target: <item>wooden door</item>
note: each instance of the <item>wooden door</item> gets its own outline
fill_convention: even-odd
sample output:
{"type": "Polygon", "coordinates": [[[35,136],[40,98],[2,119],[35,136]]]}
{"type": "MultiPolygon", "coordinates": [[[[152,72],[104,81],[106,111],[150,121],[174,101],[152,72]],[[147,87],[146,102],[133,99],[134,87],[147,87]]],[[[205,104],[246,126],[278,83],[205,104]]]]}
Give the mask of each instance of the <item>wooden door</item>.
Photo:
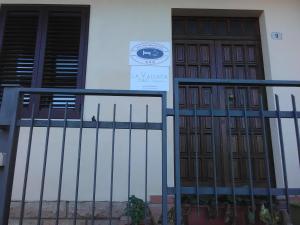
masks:
{"type": "MultiPolygon", "coordinates": [[[[212,178],[213,180],[213,158],[211,146],[212,136],[212,130],[210,118],[206,118],[182,117],[180,119],[181,169],[181,175],[183,183],[188,186],[193,185],[196,175],[196,158],[198,158],[198,168],[200,180],[201,183],[209,183],[212,178]],[[201,150],[196,153],[195,149],[201,150]]],[[[199,40],[185,41],[179,40],[174,42],[174,67],[175,77],[196,78],[216,78],[216,71],[217,67],[215,57],[215,45],[214,41],[208,40],[199,40]]],[[[195,86],[180,86],[180,108],[192,109],[195,107],[200,108],[209,108],[211,99],[218,99],[217,93],[211,90],[211,87],[195,86]],[[214,96],[210,95],[214,92],[214,96]]],[[[216,122],[214,126],[219,126],[216,122]]],[[[218,131],[218,129],[213,130],[218,131]]]]}
{"type": "MultiPolygon", "coordinates": [[[[219,18],[183,17],[175,17],[173,23],[173,50],[174,76],[182,78],[195,78],[242,79],[264,79],[263,63],[259,36],[258,21],[254,19],[219,18]]],[[[213,159],[213,139],[215,144],[217,181],[219,185],[226,185],[230,183],[230,164],[228,154],[228,143],[233,151],[233,163],[236,185],[244,185],[249,184],[245,122],[242,118],[231,120],[231,139],[228,138],[226,118],[215,118],[213,124],[210,117],[201,118],[187,117],[180,117],[181,176],[183,185],[190,186],[195,184],[197,174],[201,185],[213,185],[214,174],[213,159]],[[198,167],[198,174],[195,172],[198,167]]],[[[211,102],[214,108],[225,109],[227,100],[231,103],[229,107],[242,109],[246,101],[246,108],[258,109],[260,96],[265,99],[265,90],[257,87],[250,88],[233,87],[180,86],[180,108],[210,108],[211,102]]],[[[259,119],[248,119],[249,129],[249,147],[251,155],[254,182],[256,186],[266,186],[266,178],[263,148],[262,127],[259,119]]]]}

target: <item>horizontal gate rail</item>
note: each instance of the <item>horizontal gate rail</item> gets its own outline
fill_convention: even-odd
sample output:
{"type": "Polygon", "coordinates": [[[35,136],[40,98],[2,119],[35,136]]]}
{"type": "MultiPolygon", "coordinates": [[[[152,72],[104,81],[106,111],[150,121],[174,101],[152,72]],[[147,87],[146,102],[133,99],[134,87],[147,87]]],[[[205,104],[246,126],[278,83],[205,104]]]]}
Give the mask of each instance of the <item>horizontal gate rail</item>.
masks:
{"type": "MultiPolygon", "coordinates": [[[[212,114],[210,109],[200,109],[194,110],[184,109],[180,109],[179,112],[181,116],[194,116],[196,113],[196,116],[207,117],[211,116],[218,117],[227,117],[228,113],[226,110],[215,109],[212,114]]],[[[266,118],[277,118],[279,114],[280,118],[294,118],[296,115],[296,118],[300,118],[300,111],[295,112],[293,111],[279,111],[281,112],[273,111],[269,111],[263,110],[264,116],[266,118]]],[[[231,109],[229,110],[229,116],[232,117],[243,117],[244,115],[244,111],[243,109],[241,110],[231,109]]],[[[258,111],[250,110],[246,110],[246,113],[247,117],[251,117],[256,118],[260,116],[262,112],[258,111]]],[[[169,115],[173,115],[173,111],[169,111],[169,115]]]]}
{"type": "MultiPolygon", "coordinates": [[[[199,187],[198,192],[199,195],[214,195],[217,191],[218,195],[232,195],[232,188],[230,187],[217,187],[216,189],[213,187],[199,187]]],[[[272,189],[264,188],[254,188],[254,194],[257,196],[268,196],[269,194],[269,190],[272,196],[284,196],[286,190],[283,188],[270,188],[272,189]]],[[[241,187],[235,187],[235,191],[237,196],[249,196],[249,188],[241,187]]],[[[181,187],[181,193],[184,194],[193,195],[197,194],[197,192],[196,187],[181,187]]],[[[300,188],[289,188],[288,191],[288,195],[294,196],[296,195],[300,195],[300,188]]],[[[173,186],[172,188],[168,188],[168,193],[171,194],[175,194],[175,189],[173,186]]]]}
{"type": "MultiPolygon", "coordinates": [[[[93,122],[94,121],[84,121],[82,124],[82,128],[94,128],[111,129],[115,127],[117,129],[128,129],[130,128],[135,129],[139,129],[143,130],[147,128],[147,129],[152,130],[162,130],[162,124],[160,123],[155,123],[131,122],[133,123],[127,122],[114,122],[116,123],[106,121],[102,121],[97,123],[97,121],[93,122]]],[[[67,121],[66,123],[66,127],[69,128],[80,128],[81,126],[81,122],[79,121],[67,121]]],[[[34,121],[33,126],[36,127],[43,127],[47,126],[48,121],[46,120],[38,120],[38,119],[34,121]]],[[[30,127],[31,123],[31,121],[30,120],[22,119],[17,124],[17,126],[24,127],[30,127]]],[[[52,120],[54,121],[50,121],[49,126],[52,127],[64,127],[64,121],[58,121],[52,120]]]]}
{"type": "Polygon", "coordinates": [[[250,86],[248,87],[254,86],[259,87],[257,86],[266,87],[300,87],[300,81],[296,80],[289,80],[291,81],[283,80],[249,80],[229,79],[204,79],[184,78],[176,78],[174,79],[174,83],[177,87],[177,85],[200,85],[221,86],[250,86]]]}
{"type": "Polygon", "coordinates": [[[49,88],[18,88],[17,91],[21,94],[25,94],[23,93],[30,94],[69,94],[80,95],[91,96],[91,95],[106,96],[131,97],[129,96],[136,97],[162,97],[167,94],[166,93],[162,91],[139,91],[129,90],[131,91],[125,90],[111,90],[89,89],[69,89],[49,88]]]}

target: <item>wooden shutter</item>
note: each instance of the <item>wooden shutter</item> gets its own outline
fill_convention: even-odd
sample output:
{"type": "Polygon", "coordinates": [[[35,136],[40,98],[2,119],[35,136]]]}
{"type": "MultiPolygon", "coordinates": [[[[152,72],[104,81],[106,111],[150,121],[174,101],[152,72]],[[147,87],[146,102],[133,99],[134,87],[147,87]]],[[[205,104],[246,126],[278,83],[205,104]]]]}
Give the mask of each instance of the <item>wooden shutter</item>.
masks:
{"type": "MultiPolygon", "coordinates": [[[[27,87],[31,87],[33,77],[35,60],[35,53],[36,47],[37,35],[39,16],[38,12],[30,11],[25,12],[21,11],[7,11],[5,16],[6,17],[2,16],[3,20],[5,17],[5,24],[4,28],[2,32],[2,43],[0,43],[0,85],[5,86],[9,85],[27,87]]],[[[24,101],[26,106],[29,102],[29,97],[27,96],[24,101]]],[[[0,96],[0,101],[2,101],[3,90],[1,87],[0,96]]]]}
{"type": "MultiPolygon", "coordinates": [[[[78,88],[78,77],[80,73],[79,63],[80,65],[80,46],[82,17],[80,11],[63,12],[57,11],[49,11],[47,32],[46,49],[44,59],[43,77],[42,82],[42,87],[47,88],[51,88],[51,87],[68,89],[70,88],[78,88]]],[[[69,108],[76,109],[76,97],[71,95],[54,95],[50,96],[42,96],[40,104],[40,108],[48,107],[50,102],[54,108],[63,109],[66,103],[68,103],[69,108]]]]}
{"type": "MultiPolygon", "coordinates": [[[[60,88],[67,89],[84,88],[85,72],[87,50],[89,6],[25,6],[5,5],[1,7],[0,16],[0,88],[3,85],[17,85],[22,87],[51,88],[60,88]]],[[[70,117],[78,117],[80,108],[82,101],[81,97],[69,95],[62,95],[35,96],[25,96],[26,107],[30,103],[34,103],[35,107],[35,111],[40,117],[46,116],[50,103],[54,109],[53,112],[55,118],[61,118],[67,102],[71,113],[70,117]]],[[[0,90],[0,102],[3,90],[0,90]]]]}

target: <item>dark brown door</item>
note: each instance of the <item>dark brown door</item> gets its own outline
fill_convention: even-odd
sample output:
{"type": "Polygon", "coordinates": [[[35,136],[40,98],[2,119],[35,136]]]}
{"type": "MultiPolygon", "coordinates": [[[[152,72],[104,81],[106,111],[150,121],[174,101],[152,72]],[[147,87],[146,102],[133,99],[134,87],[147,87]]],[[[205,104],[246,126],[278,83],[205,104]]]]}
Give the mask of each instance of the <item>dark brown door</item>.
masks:
{"type": "MultiPolygon", "coordinates": [[[[264,79],[264,75],[258,21],[251,18],[213,18],[191,17],[175,17],[173,21],[173,50],[174,76],[178,78],[235,79],[264,79]]],[[[229,141],[233,155],[233,163],[236,185],[245,185],[249,183],[249,178],[247,170],[247,153],[245,123],[242,119],[232,119],[231,124],[232,139],[228,139],[226,118],[216,118],[213,124],[210,118],[181,117],[180,131],[181,155],[181,172],[182,182],[184,186],[194,185],[196,180],[196,168],[198,167],[199,184],[204,185],[209,185],[213,183],[214,176],[213,155],[213,145],[216,151],[216,165],[218,185],[226,185],[230,183],[230,167],[228,147],[229,141]]],[[[190,86],[180,86],[180,108],[210,108],[211,103],[216,108],[224,109],[228,100],[231,108],[243,108],[246,101],[246,108],[258,109],[260,96],[265,97],[265,90],[260,88],[222,87],[190,86]]],[[[255,185],[262,186],[266,185],[266,180],[261,123],[259,119],[250,119],[249,124],[249,139],[254,181],[255,185]]]]}

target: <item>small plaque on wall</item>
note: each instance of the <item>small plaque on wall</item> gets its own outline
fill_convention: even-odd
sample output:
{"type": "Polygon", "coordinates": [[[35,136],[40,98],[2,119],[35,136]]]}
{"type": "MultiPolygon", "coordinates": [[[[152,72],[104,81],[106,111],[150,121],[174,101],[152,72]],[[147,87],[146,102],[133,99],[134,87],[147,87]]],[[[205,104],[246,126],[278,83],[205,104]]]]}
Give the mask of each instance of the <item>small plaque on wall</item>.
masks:
{"type": "Polygon", "coordinates": [[[170,43],[168,42],[160,42],[132,41],[131,43],[130,41],[129,54],[129,65],[134,66],[165,66],[169,67],[170,65],[170,43]]]}
{"type": "Polygon", "coordinates": [[[271,35],[272,39],[275,40],[283,40],[283,34],[280,32],[272,32],[271,35]]]}
{"type": "Polygon", "coordinates": [[[135,90],[164,91],[169,91],[169,67],[165,67],[145,66],[133,66],[131,69],[131,90],[135,90]]]}

